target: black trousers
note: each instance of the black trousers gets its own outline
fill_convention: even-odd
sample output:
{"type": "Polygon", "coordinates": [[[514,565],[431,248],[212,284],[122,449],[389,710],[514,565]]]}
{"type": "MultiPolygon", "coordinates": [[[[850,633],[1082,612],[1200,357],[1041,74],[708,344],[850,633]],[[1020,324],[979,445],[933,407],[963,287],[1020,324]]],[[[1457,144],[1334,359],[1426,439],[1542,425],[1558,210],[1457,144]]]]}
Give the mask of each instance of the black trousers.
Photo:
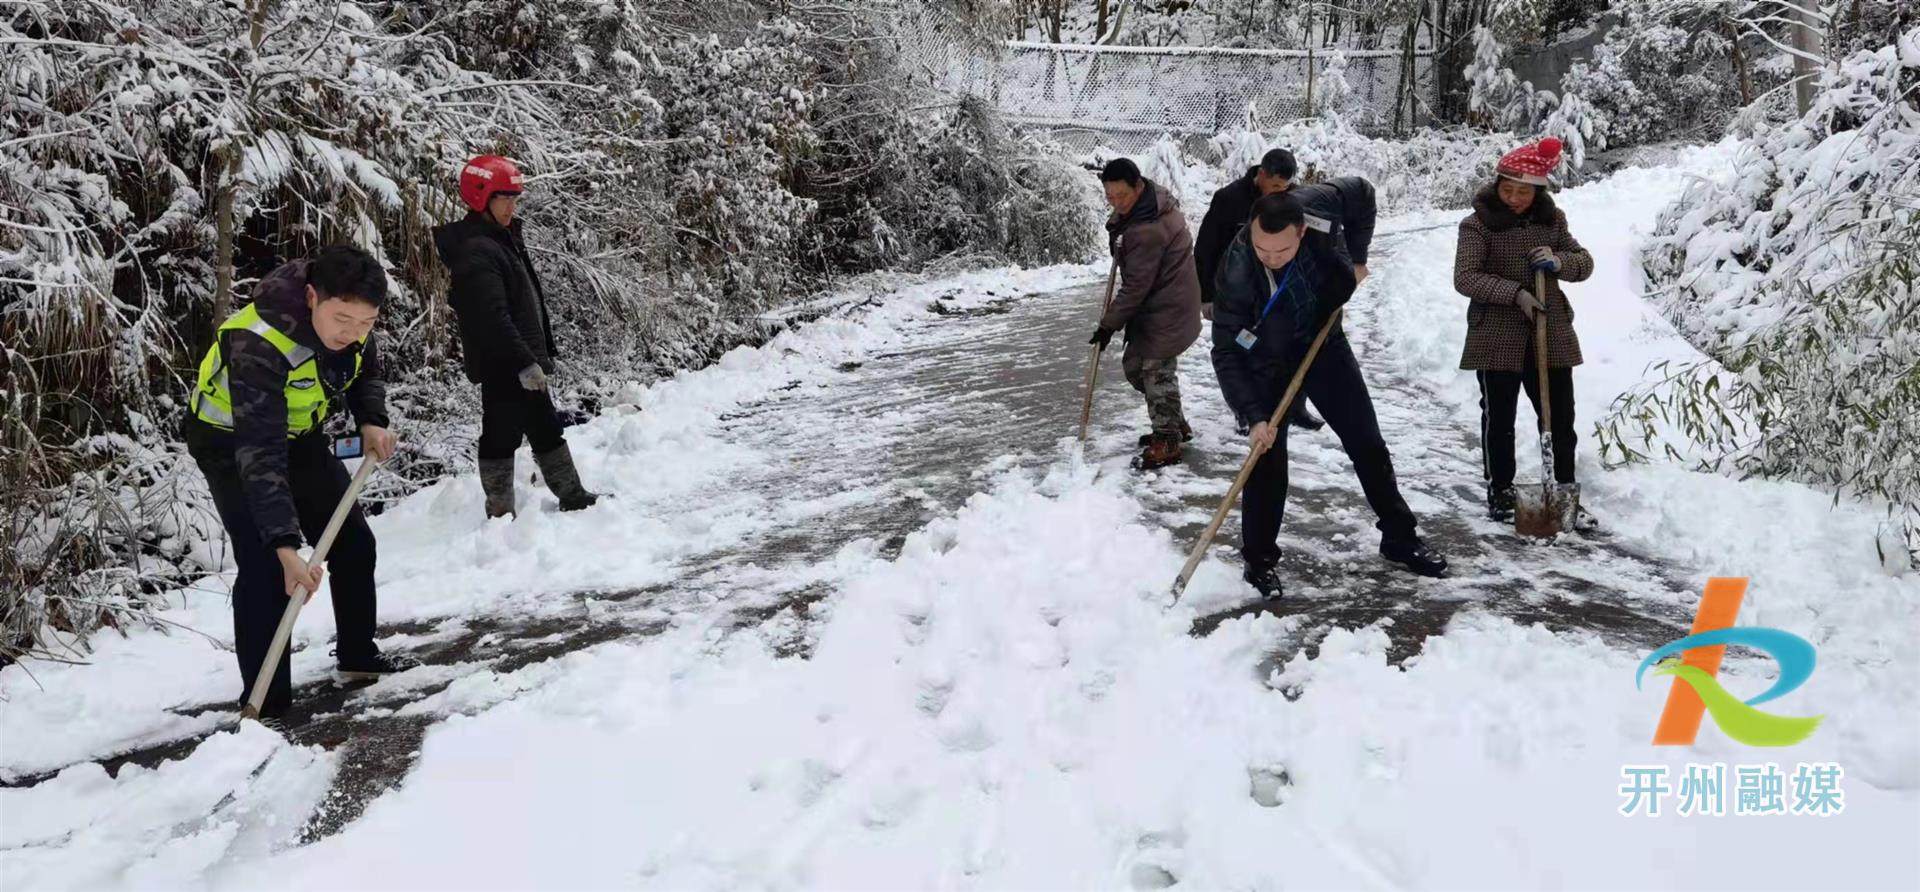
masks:
{"type": "MultiPolygon", "coordinates": [[[[1537,416],[1539,412],[1538,371],[1530,344],[1523,372],[1482,371],[1477,374],[1481,395],[1481,428],[1483,447],[1483,474],[1492,487],[1512,486],[1516,473],[1515,430],[1518,395],[1524,388],[1537,416]]],[[[1554,448],[1554,479],[1562,484],[1574,482],[1577,437],[1575,433],[1574,393],[1571,368],[1548,368],[1548,385],[1551,404],[1554,448]]]]}
{"type": "MultiPolygon", "coordinates": [[[[1384,442],[1371,399],[1349,342],[1343,334],[1329,338],[1306,375],[1303,390],[1339,439],[1351,462],[1368,502],[1378,517],[1376,526],[1388,540],[1413,537],[1418,522],[1399,491],[1390,453],[1384,442]]],[[[1274,446],[1260,458],[1242,494],[1242,553],[1249,566],[1272,567],[1280,558],[1277,539],[1282,523],[1288,487],[1287,424],[1282,423],[1274,446]]]]}
{"type": "MultiPolygon", "coordinates": [[[[207,479],[215,507],[230,538],[238,571],[232,594],[235,641],[242,682],[241,700],[248,696],[288,601],[278,555],[265,544],[254,522],[232,448],[231,435],[191,420],[187,421],[189,450],[207,479]]],[[[342,662],[370,657],[375,652],[376,604],[375,582],[376,546],[372,532],[357,504],[350,512],[334,542],[326,564],[337,631],[336,654],[342,662]]],[[[309,543],[316,545],[349,483],[350,475],[332,453],[328,437],[315,433],[288,441],[288,481],[302,530],[309,543]]],[[[262,708],[262,715],[282,715],[291,704],[290,645],[279,661],[262,708]]]]}
{"type": "Polygon", "coordinates": [[[513,458],[523,438],[530,443],[535,454],[543,454],[564,445],[564,427],[547,392],[526,390],[515,379],[504,382],[485,381],[481,385],[483,414],[481,434],[478,443],[478,457],[483,460],[513,458]]]}

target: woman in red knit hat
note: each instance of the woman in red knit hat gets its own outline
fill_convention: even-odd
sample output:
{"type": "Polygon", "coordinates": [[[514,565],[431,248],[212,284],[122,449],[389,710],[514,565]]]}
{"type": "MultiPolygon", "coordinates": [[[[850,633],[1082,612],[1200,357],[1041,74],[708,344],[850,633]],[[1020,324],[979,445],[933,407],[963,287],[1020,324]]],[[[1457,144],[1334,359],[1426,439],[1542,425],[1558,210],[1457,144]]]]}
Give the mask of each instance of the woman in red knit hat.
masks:
{"type": "MultiPolygon", "coordinates": [[[[1536,314],[1547,314],[1548,380],[1552,410],[1555,481],[1575,484],[1575,446],[1572,368],[1583,361],[1573,323],[1574,311],[1559,284],[1586,280],[1594,270],[1592,256],[1570,235],[1565,214],[1556,207],[1548,193],[1549,175],[1560,165],[1562,143],[1548,137],[1510,152],[1498,163],[1496,180],[1476,194],[1474,211],[1460,223],[1454,278],[1456,290],[1471,300],[1461,368],[1476,372],[1481,393],[1483,455],[1489,515],[1497,521],[1512,521],[1515,508],[1515,420],[1518,395],[1523,389],[1539,413],[1538,375],[1533,340],[1536,314]],[[1545,303],[1534,294],[1535,271],[1546,272],[1545,303]]],[[[1591,529],[1593,519],[1582,510],[1575,528],[1591,529]]]]}

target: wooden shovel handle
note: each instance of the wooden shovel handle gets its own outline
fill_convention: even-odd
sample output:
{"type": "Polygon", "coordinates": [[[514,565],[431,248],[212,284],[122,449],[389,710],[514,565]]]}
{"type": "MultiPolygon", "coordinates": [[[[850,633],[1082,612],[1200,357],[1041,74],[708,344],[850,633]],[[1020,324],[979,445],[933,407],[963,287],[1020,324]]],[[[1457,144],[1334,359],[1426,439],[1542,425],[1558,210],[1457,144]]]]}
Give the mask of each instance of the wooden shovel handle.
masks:
{"type": "MultiPolygon", "coordinates": [[[[1095,344],[1092,349],[1087,373],[1085,378],[1083,406],[1079,434],[1079,440],[1084,443],[1088,435],[1091,408],[1097,383],[1098,369],[1103,350],[1102,345],[1095,344]]],[[[1116,256],[1110,269],[1101,316],[1103,320],[1113,301],[1119,260],[1116,256]]]]}
{"type": "Polygon", "coordinates": [[[1541,424],[1545,430],[1552,431],[1549,387],[1547,338],[1548,334],[1547,312],[1546,275],[1545,270],[1535,270],[1535,293],[1540,305],[1535,320],[1534,348],[1536,361],[1541,411],[1541,424]]]}
{"type": "MultiPolygon", "coordinates": [[[[1189,556],[1171,589],[1176,600],[1181,596],[1204,557],[1207,550],[1266,449],[1259,447],[1251,449],[1239,472],[1189,556]]],[[[1305,376],[1342,313],[1343,308],[1336,308],[1318,332],[1303,360],[1293,375],[1281,400],[1267,423],[1272,429],[1284,423],[1290,408],[1302,388],[1305,376]]]]}
{"type": "MultiPolygon", "coordinates": [[[[302,585],[288,599],[288,603],[242,713],[243,718],[257,718],[298,616],[310,593],[302,585]]],[[[370,454],[357,469],[314,550],[309,566],[323,564],[357,498],[359,491],[378,463],[370,454]]]]}

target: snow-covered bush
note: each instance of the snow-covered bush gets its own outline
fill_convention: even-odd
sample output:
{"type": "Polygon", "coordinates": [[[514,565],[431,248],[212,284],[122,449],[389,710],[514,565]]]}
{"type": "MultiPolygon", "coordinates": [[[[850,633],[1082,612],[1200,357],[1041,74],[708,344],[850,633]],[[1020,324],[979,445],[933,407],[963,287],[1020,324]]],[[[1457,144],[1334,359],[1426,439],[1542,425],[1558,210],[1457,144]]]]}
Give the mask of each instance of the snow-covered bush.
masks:
{"type": "Polygon", "coordinates": [[[1537,117],[1540,96],[1530,82],[1520,80],[1506,63],[1507,50],[1497,39],[1492,28],[1482,25],[1474,31],[1474,54],[1465,71],[1468,88],[1468,105],[1471,121],[1487,128],[1512,131],[1530,128],[1537,117]]]}
{"type": "Polygon", "coordinates": [[[1621,398],[1601,428],[1604,455],[1615,461],[1639,459],[1658,449],[1745,474],[1795,479],[1832,488],[1838,493],[1888,500],[1891,519],[1904,526],[1910,548],[1920,545],[1920,262],[1914,251],[1920,242],[1920,28],[1875,51],[1863,51],[1825,66],[1813,108],[1784,128],[1765,127],[1748,136],[1735,178],[1724,186],[1700,182],[1663,213],[1641,261],[1667,316],[1711,361],[1663,369],[1659,381],[1621,398]]]}
{"type": "MultiPolygon", "coordinates": [[[[1605,121],[1600,133],[1612,146],[1629,146],[1685,134],[1705,137],[1719,134],[1743,103],[1739,78],[1733,64],[1733,27],[1723,15],[1726,6],[1638,0],[1626,8],[1625,18],[1594,51],[1591,60],[1575,64],[1562,83],[1563,91],[1579,94],[1605,121]]],[[[1755,89],[1765,90],[1779,82],[1759,74],[1755,89]]]]}
{"type": "Polygon", "coordinates": [[[1321,116],[1349,121],[1360,106],[1357,95],[1347,76],[1349,60],[1347,54],[1338,47],[1329,52],[1316,80],[1315,97],[1316,113],[1321,116]]]}
{"type": "Polygon", "coordinates": [[[1551,110],[1537,128],[1538,135],[1558,137],[1565,147],[1561,171],[1561,182],[1575,182],[1591,151],[1604,151],[1609,145],[1609,118],[1573,90],[1567,90],[1553,99],[1551,110]]]}
{"type": "Polygon", "coordinates": [[[1190,197],[1184,175],[1188,166],[1178,141],[1164,135],[1152,145],[1144,156],[1136,159],[1144,176],[1163,186],[1183,201],[1190,197]]]}

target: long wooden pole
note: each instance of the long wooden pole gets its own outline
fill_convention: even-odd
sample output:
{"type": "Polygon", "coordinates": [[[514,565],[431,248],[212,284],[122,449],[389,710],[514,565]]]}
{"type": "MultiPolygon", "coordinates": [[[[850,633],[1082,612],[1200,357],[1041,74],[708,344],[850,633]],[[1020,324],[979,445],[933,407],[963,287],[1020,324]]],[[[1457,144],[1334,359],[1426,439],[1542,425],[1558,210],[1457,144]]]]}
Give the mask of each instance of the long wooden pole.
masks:
{"type": "MultiPolygon", "coordinates": [[[[1097,383],[1098,370],[1104,346],[1095,343],[1092,347],[1084,388],[1083,410],[1080,422],[1079,439],[1082,444],[1086,441],[1089,429],[1091,408],[1097,383]]],[[[1111,268],[1103,302],[1101,316],[1103,320],[1113,301],[1119,260],[1116,256],[1111,268]]]]}
{"type": "MultiPolygon", "coordinates": [[[[1172,588],[1173,597],[1179,599],[1204,557],[1208,548],[1228,515],[1234,502],[1245,486],[1253,470],[1266,450],[1265,447],[1256,447],[1250,451],[1238,474],[1188,558],[1172,588]]],[[[1277,430],[1287,417],[1290,408],[1302,388],[1305,376],[1344,309],[1338,307],[1317,333],[1303,361],[1293,375],[1281,400],[1267,423],[1272,430],[1277,430]]]]}
{"type": "MultiPolygon", "coordinates": [[[[247,702],[241,711],[242,718],[257,719],[281,657],[287,647],[293,627],[310,593],[301,585],[288,599],[288,603],[247,702]]],[[[365,457],[355,473],[314,550],[309,566],[323,564],[338,534],[355,503],[360,489],[378,463],[370,455],[365,457]]]]}

